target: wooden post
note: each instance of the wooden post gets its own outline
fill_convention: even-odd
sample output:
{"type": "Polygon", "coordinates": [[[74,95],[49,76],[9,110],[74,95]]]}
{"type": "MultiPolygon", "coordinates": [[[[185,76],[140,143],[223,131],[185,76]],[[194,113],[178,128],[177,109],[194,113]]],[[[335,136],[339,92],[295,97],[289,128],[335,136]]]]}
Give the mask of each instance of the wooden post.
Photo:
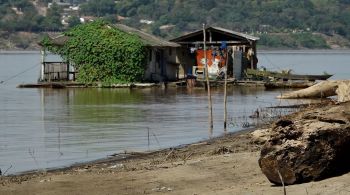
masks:
{"type": "Polygon", "coordinates": [[[45,77],[45,69],[44,71],[45,67],[45,64],[46,50],[47,49],[43,48],[41,50],[41,70],[40,79],[38,80],[43,81],[44,81],[45,77]]]}
{"type": "Polygon", "coordinates": [[[250,67],[253,71],[254,69],[254,56],[253,55],[249,58],[251,58],[250,61],[250,65],[251,63],[250,67]]]}
{"type": "Polygon", "coordinates": [[[211,137],[213,133],[213,121],[212,104],[211,93],[210,86],[208,70],[207,56],[206,52],[206,33],[205,24],[203,24],[203,28],[204,42],[203,41],[204,45],[203,47],[204,51],[205,67],[205,73],[207,86],[208,94],[208,100],[209,118],[209,136],[211,137]]]}
{"type": "Polygon", "coordinates": [[[69,81],[70,71],[70,65],[68,60],[67,60],[66,64],[67,68],[66,66],[67,75],[65,76],[67,76],[66,81],[69,81]]]}
{"type": "Polygon", "coordinates": [[[226,49],[226,55],[225,70],[225,74],[224,91],[224,131],[226,134],[227,130],[227,77],[228,61],[229,61],[228,56],[229,58],[228,54],[228,52],[229,54],[228,49],[226,49]]]}
{"type": "Polygon", "coordinates": [[[209,41],[211,44],[212,40],[212,33],[213,32],[209,31],[209,41]]]}
{"type": "MultiPolygon", "coordinates": [[[[253,57],[253,59],[257,59],[257,52],[256,45],[256,41],[254,41],[252,45],[254,54],[253,57]]],[[[254,62],[254,69],[257,69],[257,62],[254,62]]]]}
{"type": "Polygon", "coordinates": [[[250,55],[250,67],[253,71],[254,67],[254,58],[252,54],[253,50],[253,46],[251,42],[250,43],[251,48],[248,49],[248,55],[250,55]]]}
{"type": "Polygon", "coordinates": [[[250,53],[248,54],[252,55],[250,57],[250,61],[251,67],[250,68],[252,69],[256,69],[254,65],[254,59],[255,51],[256,53],[254,46],[255,48],[254,44],[255,43],[250,41],[250,47],[252,48],[249,48],[250,53]]]}

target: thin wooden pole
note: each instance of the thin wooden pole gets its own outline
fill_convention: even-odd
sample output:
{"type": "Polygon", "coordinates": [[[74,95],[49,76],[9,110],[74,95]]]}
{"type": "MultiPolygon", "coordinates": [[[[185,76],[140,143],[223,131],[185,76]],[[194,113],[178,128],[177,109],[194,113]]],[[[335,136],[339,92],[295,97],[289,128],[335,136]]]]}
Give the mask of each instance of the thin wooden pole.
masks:
{"type": "Polygon", "coordinates": [[[206,35],[205,24],[203,24],[203,28],[204,42],[204,50],[205,68],[205,73],[207,86],[208,96],[208,100],[209,118],[209,136],[211,137],[213,133],[213,119],[212,106],[212,102],[210,86],[209,77],[208,68],[206,48],[206,35]]]}
{"type": "Polygon", "coordinates": [[[224,131],[227,132],[227,77],[228,61],[229,61],[228,56],[228,49],[226,49],[226,54],[225,71],[225,75],[224,92],[224,131]]]}
{"type": "Polygon", "coordinates": [[[148,136],[147,134],[148,138],[148,151],[150,151],[150,131],[148,126],[147,128],[148,136]]]}
{"type": "Polygon", "coordinates": [[[38,80],[43,81],[44,81],[45,77],[45,70],[44,72],[45,67],[45,63],[46,59],[45,60],[46,54],[46,48],[42,48],[41,51],[41,68],[40,79],[38,80]]]}

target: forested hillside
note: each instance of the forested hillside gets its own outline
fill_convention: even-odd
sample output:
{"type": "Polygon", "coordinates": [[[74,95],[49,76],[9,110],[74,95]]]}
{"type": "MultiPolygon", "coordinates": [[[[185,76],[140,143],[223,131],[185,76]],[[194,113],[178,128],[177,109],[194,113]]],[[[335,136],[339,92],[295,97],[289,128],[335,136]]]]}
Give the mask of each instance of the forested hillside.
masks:
{"type": "Polygon", "coordinates": [[[248,0],[153,0],[122,0],[118,2],[117,10],[118,14],[131,18],[126,22],[137,27],[141,27],[139,21],[141,19],[147,19],[155,22],[148,27],[144,24],[142,27],[147,28],[153,33],[165,37],[171,37],[200,28],[202,23],[210,25],[219,26],[238,31],[255,34],[262,37],[261,44],[274,47],[282,44],[291,47],[296,47],[299,42],[307,42],[303,47],[326,47],[324,37],[314,34],[315,32],[324,34],[329,36],[340,35],[350,39],[350,0],[248,0]],[[158,29],[164,25],[172,28],[158,29]]]}
{"type": "Polygon", "coordinates": [[[147,19],[155,21],[154,28],[158,26],[169,24],[173,24],[177,25],[175,29],[178,31],[186,31],[196,29],[203,23],[211,25],[223,26],[232,29],[245,32],[265,31],[272,32],[279,32],[287,30],[308,30],[321,32],[329,34],[338,33],[350,38],[350,0],[252,0],[163,0],[123,0],[118,2],[118,14],[125,16],[130,17],[134,20],[143,19],[147,19]]]}
{"type": "MultiPolygon", "coordinates": [[[[15,31],[19,31],[36,32],[50,30],[60,30],[63,26],[61,23],[61,14],[62,10],[56,6],[51,9],[48,9],[45,15],[41,15],[35,6],[34,1],[26,0],[0,0],[0,29],[4,31],[14,32],[15,31]]],[[[36,1],[35,2],[44,4],[46,2],[36,1]]]]}
{"type": "Polygon", "coordinates": [[[209,25],[224,27],[233,30],[256,35],[261,38],[260,43],[261,47],[274,48],[329,48],[335,45],[342,47],[350,47],[350,0],[117,0],[62,0],[54,1],[80,7],[75,11],[66,11],[67,7],[58,6],[54,3],[48,8],[52,0],[0,0],[0,40],[6,36],[20,32],[30,32],[39,33],[65,30],[70,27],[80,23],[79,18],[84,16],[101,17],[111,22],[120,22],[169,39],[200,28],[203,22],[209,25]],[[66,24],[62,23],[64,17],[66,24]]]}

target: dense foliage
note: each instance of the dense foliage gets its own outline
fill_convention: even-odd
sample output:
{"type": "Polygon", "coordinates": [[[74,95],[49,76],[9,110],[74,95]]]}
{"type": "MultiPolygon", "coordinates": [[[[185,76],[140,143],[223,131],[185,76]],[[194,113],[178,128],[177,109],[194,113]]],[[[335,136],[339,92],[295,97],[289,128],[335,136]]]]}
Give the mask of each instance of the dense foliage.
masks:
{"type": "Polygon", "coordinates": [[[8,31],[11,32],[15,31],[38,32],[46,31],[48,30],[53,31],[62,30],[63,26],[61,22],[61,17],[62,9],[55,4],[51,8],[47,10],[47,14],[46,17],[39,15],[33,3],[28,0],[0,0],[0,30],[8,31]]]}
{"type": "Polygon", "coordinates": [[[49,50],[60,55],[65,59],[73,63],[78,72],[78,81],[85,83],[100,82],[107,83],[115,83],[134,82],[142,80],[145,68],[144,63],[145,56],[144,45],[138,37],[124,32],[117,29],[108,23],[100,21],[94,21],[83,25],[79,25],[64,33],[69,39],[61,48],[54,45],[47,39],[43,42],[49,50]]]}
{"type": "Polygon", "coordinates": [[[115,15],[116,13],[116,8],[115,1],[113,0],[91,0],[81,6],[81,13],[85,15],[96,16],[98,17],[110,15],[115,15]]]}
{"type": "Polygon", "coordinates": [[[328,49],[329,47],[326,42],[320,35],[316,35],[309,33],[295,33],[293,34],[275,33],[273,34],[261,34],[259,35],[260,39],[258,43],[260,47],[265,48],[288,48],[292,49],[305,48],[311,49],[315,48],[324,49],[328,49]]]}
{"type": "MultiPolygon", "coordinates": [[[[212,25],[221,26],[243,32],[282,32],[290,30],[314,31],[328,34],[337,33],[346,36],[350,38],[350,0],[248,0],[199,0],[165,0],[161,1],[157,0],[120,0],[117,7],[119,14],[125,16],[132,18],[133,20],[146,19],[155,21],[152,29],[157,33],[162,33],[157,30],[160,25],[173,24],[177,26],[169,32],[176,35],[178,32],[191,31],[199,28],[203,22],[212,25]]],[[[137,25],[140,23],[130,22],[137,25]]]]}
{"type": "Polygon", "coordinates": [[[37,12],[42,8],[36,7],[34,2],[41,6],[47,6],[53,0],[40,0],[36,1],[26,0],[0,0],[0,31],[12,32],[17,31],[35,32],[52,31],[62,31],[78,24],[77,16],[90,16],[101,17],[112,23],[117,22],[117,15],[126,18],[120,21],[126,24],[169,39],[200,28],[202,23],[214,26],[218,26],[263,37],[262,45],[269,46],[274,45],[278,47],[307,47],[326,48],[324,39],[313,32],[325,34],[329,36],[340,35],[350,40],[350,0],[234,0],[121,0],[117,1],[111,0],[60,0],[76,5],[80,5],[80,12],[72,14],[74,18],[68,20],[69,25],[63,26],[60,19],[63,14],[63,8],[53,5],[45,14],[37,12]],[[154,21],[150,24],[140,23],[140,20],[154,21]],[[279,36],[280,32],[288,36],[279,36]],[[159,28],[166,25],[170,28],[159,28]],[[280,40],[285,37],[288,40],[280,40]],[[294,37],[298,38],[291,41],[294,37]]]}

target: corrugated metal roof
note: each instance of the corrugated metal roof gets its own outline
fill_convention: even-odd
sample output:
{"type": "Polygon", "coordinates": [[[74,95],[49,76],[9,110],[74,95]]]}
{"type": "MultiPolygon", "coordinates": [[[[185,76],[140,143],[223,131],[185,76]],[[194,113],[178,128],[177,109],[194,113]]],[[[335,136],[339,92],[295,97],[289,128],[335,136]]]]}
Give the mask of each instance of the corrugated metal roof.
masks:
{"type": "MultiPolygon", "coordinates": [[[[256,41],[260,39],[257,37],[234,31],[219,27],[208,27],[204,30],[206,30],[206,32],[211,31],[216,31],[219,33],[227,34],[233,37],[237,37],[243,40],[256,41]]],[[[201,35],[203,32],[203,30],[199,30],[192,32],[179,37],[175,38],[169,41],[177,42],[181,42],[181,40],[187,39],[196,36],[201,35]]]]}
{"type": "Polygon", "coordinates": [[[49,37],[50,38],[52,43],[55,45],[63,46],[68,40],[70,38],[64,35],[60,35],[58,36],[53,38],[49,37]]]}
{"type": "Polygon", "coordinates": [[[122,24],[115,24],[112,26],[114,26],[118,29],[124,32],[138,36],[143,42],[145,44],[148,46],[161,47],[180,47],[180,45],[176,43],[164,40],[165,39],[160,38],[142,31],[122,24]]]}
{"type": "MultiPolygon", "coordinates": [[[[66,43],[69,38],[69,37],[63,35],[55,36],[57,37],[52,37],[52,35],[48,35],[48,37],[53,45],[62,46],[66,43]]],[[[39,43],[38,41],[38,45],[43,46],[44,46],[43,41],[42,39],[39,43]]]]}
{"type": "MultiPolygon", "coordinates": [[[[180,47],[180,45],[176,43],[172,42],[170,42],[161,38],[151,35],[140,30],[126,26],[126,25],[119,24],[115,24],[112,26],[126,33],[128,33],[139,37],[143,43],[147,46],[158,47],[180,47]]],[[[49,37],[51,40],[53,44],[61,46],[70,38],[68,37],[63,35],[59,35],[59,36],[52,38],[53,37],[49,37]]]]}
{"type": "Polygon", "coordinates": [[[234,31],[219,27],[208,27],[219,31],[221,31],[226,32],[231,34],[245,38],[249,40],[256,41],[260,39],[259,37],[256,37],[246,34],[234,31]]]}

